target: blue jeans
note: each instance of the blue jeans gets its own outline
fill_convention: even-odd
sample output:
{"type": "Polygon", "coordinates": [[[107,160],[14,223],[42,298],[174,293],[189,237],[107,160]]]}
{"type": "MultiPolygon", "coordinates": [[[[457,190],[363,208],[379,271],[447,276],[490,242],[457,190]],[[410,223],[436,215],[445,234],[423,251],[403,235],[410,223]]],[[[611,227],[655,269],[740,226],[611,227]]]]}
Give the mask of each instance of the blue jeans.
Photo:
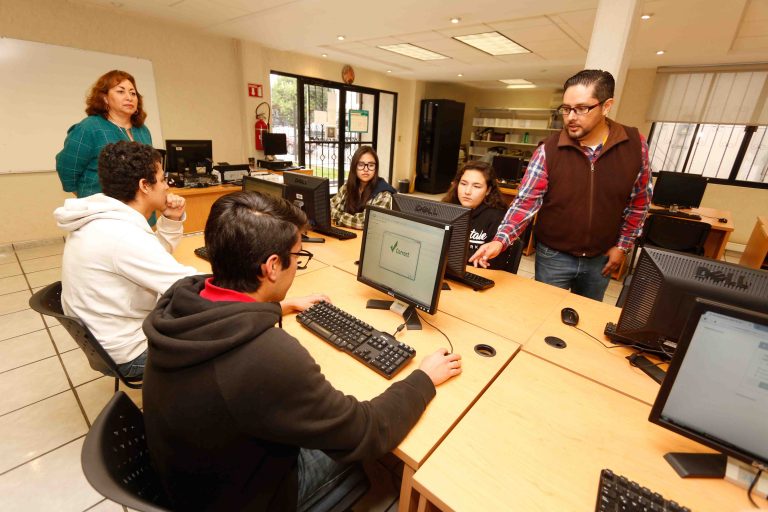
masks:
{"type": "Polygon", "coordinates": [[[601,272],[608,259],[607,255],[603,254],[592,257],[578,257],[552,249],[537,241],[535,264],[535,280],[565,289],[570,289],[572,293],[584,296],[598,301],[602,301],[610,279],[610,274],[604,277],[601,272]]]}
{"type": "Polygon", "coordinates": [[[356,485],[359,479],[348,478],[353,471],[363,473],[362,478],[366,478],[361,465],[357,463],[347,464],[341,464],[336,462],[320,450],[306,449],[302,448],[299,453],[298,462],[299,491],[298,502],[298,511],[304,511],[316,505],[318,501],[328,497],[329,503],[336,503],[356,485]],[[330,497],[331,493],[339,498],[330,497]],[[348,485],[339,485],[343,483],[348,485]]]}
{"type": "Polygon", "coordinates": [[[144,372],[144,368],[146,364],[147,356],[147,352],[146,348],[144,352],[131,361],[117,365],[118,369],[123,376],[127,378],[136,377],[142,377],[144,372]]]}

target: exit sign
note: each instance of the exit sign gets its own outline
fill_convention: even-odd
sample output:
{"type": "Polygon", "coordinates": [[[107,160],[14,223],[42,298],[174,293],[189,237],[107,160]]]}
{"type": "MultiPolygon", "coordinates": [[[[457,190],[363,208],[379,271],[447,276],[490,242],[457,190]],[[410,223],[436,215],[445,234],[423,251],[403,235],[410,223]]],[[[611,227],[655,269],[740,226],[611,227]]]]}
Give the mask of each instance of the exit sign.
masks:
{"type": "Polygon", "coordinates": [[[262,84],[258,84],[248,83],[248,96],[251,97],[263,97],[263,88],[262,84]]]}

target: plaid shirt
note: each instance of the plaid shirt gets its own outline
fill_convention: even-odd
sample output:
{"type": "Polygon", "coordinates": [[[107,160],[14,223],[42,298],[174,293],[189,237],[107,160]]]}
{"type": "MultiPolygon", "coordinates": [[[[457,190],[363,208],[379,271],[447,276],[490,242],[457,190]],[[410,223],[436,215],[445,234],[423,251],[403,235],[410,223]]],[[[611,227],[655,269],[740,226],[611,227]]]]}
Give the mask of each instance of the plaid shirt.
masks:
{"type": "MultiPolygon", "coordinates": [[[[505,249],[521,235],[528,224],[541,207],[548,188],[548,173],[544,145],[542,144],[534,152],[520,185],[517,197],[508,210],[494,239],[502,243],[505,249]]],[[[652,196],[651,175],[648,153],[648,146],[645,138],[641,133],[642,161],[628,204],[623,213],[623,221],[616,244],[621,249],[627,251],[631,249],[635,240],[640,234],[644,219],[647,213],[652,196]]],[[[590,147],[584,146],[580,147],[592,164],[598,159],[604,146],[600,144],[593,151],[590,147]]]]}
{"type": "MultiPolygon", "coordinates": [[[[76,192],[78,198],[86,197],[101,192],[101,188],[98,176],[98,158],[101,151],[107,144],[130,139],[123,129],[98,115],[91,115],[69,129],[61,152],[56,155],[56,169],[65,192],[76,192]]],[[[131,132],[135,141],[152,146],[151,134],[146,126],[132,128],[131,132]]]]}
{"type": "MultiPolygon", "coordinates": [[[[361,230],[364,229],[365,215],[364,211],[354,214],[348,213],[344,211],[346,205],[347,191],[347,184],[345,183],[331,200],[331,215],[332,219],[337,225],[361,230]]],[[[368,200],[366,204],[383,208],[391,209],[392,203],[392,196],[390,192],[382,191],[372,198],[368,200]]]]}

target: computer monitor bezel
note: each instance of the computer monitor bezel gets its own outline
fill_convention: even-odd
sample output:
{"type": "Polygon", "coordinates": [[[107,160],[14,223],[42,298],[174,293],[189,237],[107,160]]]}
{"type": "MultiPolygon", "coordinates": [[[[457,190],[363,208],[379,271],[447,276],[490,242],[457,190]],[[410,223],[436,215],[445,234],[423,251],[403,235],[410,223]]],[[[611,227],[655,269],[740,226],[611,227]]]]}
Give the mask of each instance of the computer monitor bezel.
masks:
{"type": "Polygon", "coordinates": [[[667,171],[658,171],[655,183],[653,189],[652,201],[654,205],[663,207],[692,208],[696,208],[700,206],[709,179],[701,175],[688,173],[667,171]]]}
{"type": "Polygon", "coordinates": [[[197,174],[197,168],[204,165],[207,174],[212,170],[212,163],[213,159],[212,152],[212,140],[195,140],[189,139],[185,140],[177,139],[165,140],[166,148],[165,166],[164,168],[165,172],[179,174],[197,174]],[[186,165],[183,169],[178,169],[178,157],[179,149],[185,146],[192,146],[198,148],[203,147],[199,153],[203,153],[202,159],[191,162],[184,161],[186,165]]]}
{"type": "Polygon", "coordinates": [[[632,345],[668,359],[673,356],[685,322],[696,298],[703,298],[768,313],[768,301],[761,300],[768,291],[768,272],[681,252],[646,246],[643,250],[633,272],[631,283],[614,332],[621,338],[632,339],[632,345]],[[648,336],[655,336],[656,342],[648,340],[648,336]],[[657,270],[660,276],[654,275],[657,270]]]}
{"type": "Polygon", "coordinates": [[[242,190],[246,192],[251,191],[277,198],[285,198],[285,185],[282,183],[251,176],[243,176],[242,190]],[[256,188],[251,188],[251,185],[256,185],[256,188]],[[279,194],[274,193],[279,191],[279,194]]]}
{"type": "Polygon", "coordinates": [[[262,137],[263,149],[265,156],[285,155],[288,151],[287,146],[287,137],[285,133],[267,132],[263,132],[262,137]]]}
{"type": "Polygon", "coordinates": [[[360,251],[357,275],[358,281],[416,309],[423,311],[431,315],[436,314],[446,267],[446,255],[450,239],[452,228],[449,224],[398,211],[367,205],[365,209],[366,217],[360,251]],[[365,250],[368,239],[368,226],[372,211],[404,219],[413,222],[443,229],[443,242],[440,251],[440,264],[433,285],[430,304],[425,304],[417,300],[381,283],[374,281],[369,277],[363,275],[365,258],[365,250]]]}
{"type": "MultiPolygon", "coordinates": [[[[710,311],[749,321],[768,324],[768,314],[742,308],[714,301],[698,298],[695,302],[686,323],[674,357],[671,363],[651,410],[649,421],[674,432],[748,464],[755,462],[768,467],[768,455],[764,458],[732,444],[726,440],[717,438],[695,430],[692,426],[685,426],[665,419],[663,412],[699,322],[700,317],[710,311]]],[[[722,342],[728,343],[729,339],[722,342]]],[[[706,401],[706,396],[701,398],[706,401]]]]}
{"type": "Polygon", "coordinates": [[[471,209],[456,204],[431,200],[406,194],[393,194],[392,209],[424,218],[429,220],[446,223],[452,226],[446,270],[446,274],[461,277],[465,275],[469,248],[469,237],[471,230],[471,209]]]}
{"type": "Polygon", "coordinates": [[[284,198],[290,201],[301,209],[306,214],[311,227],[318,226],[326,228],[331,227],[330,195],[330,183],[329,178],[293,172],[283,171],[283,183],[285,187],[284,198]],[[303,197],[299,198],[295,194],[310,194],[312,207],[309,209],[307,199],[303,197]]]}
{"type": "Polygon", "coordinates": [[[496,155],[493,159],[492,165],[496,174],[497,179],[512,182],[518,182],[522,180],[524,173],[523,159],[520,157],[504,155],[496,155]],[[507,163],[503,164],[500,162],[516,160],[516,164],[507,163]],[[510,170],[513,172],[504,172],[510,170]]]}

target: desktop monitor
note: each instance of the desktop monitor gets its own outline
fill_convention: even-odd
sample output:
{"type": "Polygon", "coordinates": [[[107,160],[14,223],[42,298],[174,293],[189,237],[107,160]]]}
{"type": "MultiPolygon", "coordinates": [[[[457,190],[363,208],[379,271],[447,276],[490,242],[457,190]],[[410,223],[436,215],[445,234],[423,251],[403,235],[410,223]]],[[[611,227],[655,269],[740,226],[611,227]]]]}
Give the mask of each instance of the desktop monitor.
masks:
{"type": "Polygon", "coordinates": [[[650,413],[650,421],[718,451],[721,454],[701,454],[669,453],[664,457],[682,477],[723,477],[725,472],[726,455],[757,467],[768,467],[768,349],[768,315],[730,305],[698,299],[694,305],[679,341],[676,354],[672,362],[650,413]]]}
{"type": "Polygon", "coordinates": [[[261,179],[257,177],[245,176],[243,179],[242,187],[243,191],[253,191],[277,198],[285,198],[285,187],[283,183],[261,179]]]}
{"type": "Polygon", "coordinates": [[[329,178],[308,175],[292,172],[283,172],[283,182],[285,186],[285,198],[303,210],[307,216],[311,227],[327,228],[331,226],[329,178]]]}
{"type": "Polygon", "coordinates": [[[372,308],[391,309],[402,314],[410,330],[419,328],[417,309],[432,314],[436,313],[445,267],[447,250],[452,227],[444,222],[429,220],[419,216],[371,206],[367,206],[365,225],[358,269],[357,280],[393,297],[396,301],[369,301],[368,306],[372,308]]]}
{"type": "Polygon", "coordinates": [[[282,133],[276,133],[264,132],[262,138],[264,155],[268,157],[278,155],[283,155],[287,154],[287,141],[286,134],[282,133]]]}
{"type": "Polygon", "coordinates": [[[517,157],[499,155],[494,157],[492,165],[499,180],[513,182],[518,182],[522,179],[524,172],[522,159],[517,157]]]}
{"type": "Polygon", "coordinates": [[[638,261],[617,325],[609,324],[606,329],[606,335],[614,341],[631,345],[670,359],[675,351],[685,323],[696,298],[713,300],[768,314],[768,272],[692,255],[645,246],[638,261]]]}
{"type": "Polygon", "coordinates": [[[666,207],[675,206],[679,208],[695,208],[700,206],[707,184],[707,178],[701,175],[679,172],[659,171],[653,190],[652,202],[656,205],[666,207]]]}
{"type": "Polygon", "coordinates": [[[212,169],[212,140],[166,140],[166,161],[165,171],[169,173],[190,173],[194,174],[201,173],[210,173],[212,169]]]}
{"type": "Polygon", "coordinates": [[[394,210],[452,225],[447,261],[446,272],[450,276],[465,276],[468,256],[468,245],[469,241],[471,209],[451,203],[439,202],[404,194],[394,194],[392,208],[394,210]]]}

